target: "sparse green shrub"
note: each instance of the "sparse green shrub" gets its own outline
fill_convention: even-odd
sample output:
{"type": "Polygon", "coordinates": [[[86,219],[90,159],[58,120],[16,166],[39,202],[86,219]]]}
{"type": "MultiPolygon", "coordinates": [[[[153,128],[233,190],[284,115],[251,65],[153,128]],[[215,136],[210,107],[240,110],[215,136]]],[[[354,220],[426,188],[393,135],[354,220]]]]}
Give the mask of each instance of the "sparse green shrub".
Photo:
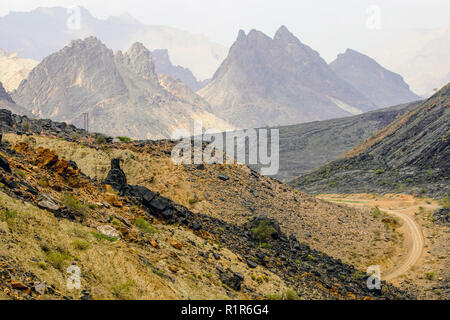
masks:
{"type": "Polygon", "coordinates": [[[119,299],[124,300],[128,298],[128,295],[131,288],[135,283],[132,281],[128,281],[124,283],[117,285],[111,287],[111,291],[113,295],[119,299]]]}
{"type": "Polygon", "coordinates": [[[46,257],[47,261],[55,268],[61,270],[63,269],[64,263],[67,260],[72,259],[71,255],[65,252],[56,251],[52,251],[48,253],[47,252],[46,257]]]}
{"type": "Polygon", "coordinates": [[[150,234],[153,234],[157,232],[157,230],[151,223],[144,219],[140,217],[135,220],[134,225],[139,228],[142,232],[150,234]]]}
{"type": "Polygon", "coordinates": [[[38,265],[41,269],[45,270],[47,269],[47,265],[44,261],[40,261],[38,264],[38,265]]]}
{"type": "Polygon", "coordinates": [[[266,242],[270,240],[271,239],[271,235],[276,232],[275,227],[271,226],[269,221],[265,220],[262,220],[256,228],[254,228],[251,230],[256,238],[260,241],[260,243],[266,242]]]}
{"type": "Polygon", "coordinates": [[[385,171],[381,169],[377,169],[375,172],[375,174],[380,175],[378,174],[383,174],[384,172],[385,171]]]}
{"type": "Polygon", "coordinates": [[[310,254],[308,254],[306,258],[306,259],[310,260],[314,260],[314,257],[310,254]]]}
{"type": "Polygon", "coordinates": [[[198,198],[191,198],[187,201],[189,201],[189,204],[194,204],[200,201],[199,200],[198,198]]]}
{"type": "Polygon", "coordinates": [[[15,170],[15,173],[18,175],[23,178],[26,177],[26,173],[22,171],[18,170],[15,170]]]}
{"type": "Polygon", "coordinates": [[[18,213],[16,210],[2,209],[0,212],[0,221],[7,221],[13,219],[17,217],[18,213]]]}
{"type": "Polygon", "coordinates": [[[260,243],[260,246],[263,248],[268,248],[266,249],[272,248],[272,245],[269,243],[263,242],[265,243],[260,243]]]}
{"type": "Polygon", "coordinates": [[[100,136],[97,137],[95,141],[96,144],[101,145],[105,144],[106,143],[106,139],[105,137],[100,135],[100,136]]]}
{"type": "Polygon", "coordinates": [[[78,240],[74,240],[76,241],[72,241],[74,242],[72,243],[75,248],[75,249],[80,250],[85,250],[89,248],[89,243],[84,241],[78,240]]]}
{"type": "Polygon", "coordinates": [[[132,139],[128,137],[124,136],[118,136],[117,139],[118,139],[122,142],[130,142],[132,139]]]}
{"type": "Polygon", "coordinates": [[[296,292],[292,289],[287,289],[283,294],[283,299],[286,300],[298,300],[298,297],[296,292]]]}
{"type": "Polygon", "coordinates": [[[114,242],[118,239],[116,237],[105,235],[101,233],[96,232],[92,232],[92,235],[98,240],[106,240],[110,242],[114,242]]]}
{"type": "Polygon", "coordinates": [[[89,208],[87,205],[85,205],[71,195],[67,193],[65,193],[62,198],[62,203],[66,206],[69,211],[76,215],[84,217],[86,213],[89,208]]]}
{"type": "Polygon", "coordinates": [[[435,276],[435,272],[426,272],[425,275],[428,280],[433,280],[435,276]]]}

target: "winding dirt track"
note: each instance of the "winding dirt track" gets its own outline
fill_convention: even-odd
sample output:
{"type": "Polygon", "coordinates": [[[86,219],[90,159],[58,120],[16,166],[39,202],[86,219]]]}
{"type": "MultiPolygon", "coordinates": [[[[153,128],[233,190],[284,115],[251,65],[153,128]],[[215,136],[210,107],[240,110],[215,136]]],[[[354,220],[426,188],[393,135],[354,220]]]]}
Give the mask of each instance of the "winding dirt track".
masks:
{"type": "Polygon", "coordinates": [[[386,275],[382,275],[383,280],[391,280],[407,272],[420,258],[422,254],[424,247],[424,239],[422,231],[420,227],[417,223],[412,217],[407,214],[391,210],[383,209],[382,210],[389,214],[396,216],[403,220],[404,223],[408,230],[409,235],[408,239],[409,243],[408,246],[409,250],[407,255],[400,263],[396,268],[386,275]]]}
{"type": "MultiPolygon", "coordinates": [[[[398,206],[398,210],[386,209],[380,207],[380,210],[391,215],[398,217],[403,221],[406,242],[407,254],[401,260],[396,263],[395,267],[388,270],[386,274],[381,274],[382,280],[391,281],[409,271],[411,267],[417,263],[420,259],[424,250],[425,242],[421,227],[415,220],[413,216],[400,211],[404,209],[405,201],[401,200],[402,204],[398,206]]],[[[351,197],[345,197],[345,201],[352,201],[355,203],[346,203],[347,205],[355,207],[374,207],[379,204],[372,202],[371,198],[351,197]],[[361,200],[365,200],[362,203],[361,200]]],[[[344,204],[328,195],[321,196],[321,197],[333,202],[344,204]]],[[[392,208],[392,204],[388,205],[392,208]]]]}

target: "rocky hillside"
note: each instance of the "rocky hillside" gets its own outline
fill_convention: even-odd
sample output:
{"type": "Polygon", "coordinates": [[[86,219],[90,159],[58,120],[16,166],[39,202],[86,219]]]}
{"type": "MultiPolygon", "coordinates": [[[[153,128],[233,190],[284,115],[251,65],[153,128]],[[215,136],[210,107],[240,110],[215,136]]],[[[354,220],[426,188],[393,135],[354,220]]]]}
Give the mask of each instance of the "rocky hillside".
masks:
{"type": "Polygon", "coordinates": [[[198,93],[209,102],[217,115],[226,119],[238,127],[250,127],[284,125],[334,118],[356,114],[377,108],[376,106],[349,84],[338,77],[317,52],[304,44],[283,26],[276,33],[273,39],[259,31],[253,30],[246,34],[241,30],[236,41],[230,49],[228,56],[217,71],[209,84],[198,93]]]}
{"type": "Polygon", "coordinates": [[[30,116],[31,114],[29,111],[22,107],[16,104],[9,94],[6,91],[1,82],[0,83],[0,108],[9,110],[17,114],[30,116]]]}
{"type": "MultiPolygon", "coordinates": [[[[393,121],[398,117],[403,114],[410,108],[414,107],[418,103],[410,103],[373,111],[350,117],[322,121],[279,127],[280,145],[280,167],[278,173],[271,177],[284,181],[288,181],[296,177],[301,174],[305,173],[339,157],[370,137],[393,121]]],[[[250,166],[255,169],[259,169],[259,166],[250,166]]]]}
{"type": "Polygon", "coordinates": [[[441,197],[449,194],[448,178],[450,173],[450,135],[449,126],[450,114],[450,85],[446,85],[437,93],[411,110],[339,159],[331,162],[310,173],[300,176],[289,184],[301,190],[313,193],[349,193],[372,192],[411,192],[441,197]]]}
{"type": "Polygon", "coordinates": [[[136,41],[142,42],[149,50],[162,49],[168,49],[174,64],[183,66],[190,69],[197,79],[204,80],[211,77],[225,57],[227,52],[227,48],[210,40],[205,36],[194,34],[175,28],[158,25],[149,25],[143,24],[127,14],[100,19],[94,16],[85,7],[77,7],[70,9],[59,7],[40,7],[28,12],[13,11],[4,16],[0,17],[0,41],[3,49],[13,52],[17,52],[21,57],[29,58],[40,61],[49,55],[59,50],[72,40],[93,36],[98,38],[113,50],[126,50],[136,41]],[[79,16],[79,24],[76,23],[79,16]]]}
{"type": "Polygon", "coordinates": [[[210,80],[198,81],[189,69],[181,66],[174,66],[169,58],[169,54],[167,49],[159,49],[152,51],[152,56],[155,66],[155,72],[159,75],[166,74],[173,78],[179,79],[184,83],[194,92],[195,92],[204,87],[210,80]]]}
{"type": "Polygon", "coordinates": [[[195,105],[193,100],[182,100],[168,92],[159,84],[150,52],[141,43],[136,43],[126,52],[119,51],[115,54],[96,38],[90,37],[83,40],[72,41],[68,46],[44,59],[30,74],[27,80],[23,82],[13,94],[13,100],[31,110],[35,116],[68,122],[83,127],[83,113],[89,113],[90,129],[116,136],[126,136],[140,138],[155,138],[170,137],[173,130],[183,128],[191,131],[195,119],[206,118],[213,128],[227,130],[229,126],[199,105],[195,105]]]}
{"type": "Polygon", "coordinates": [[[347,49],[345,53],[338,55],[337,59],[330,63],[330,67],[334,70],[337,75],[349,83],[358,90],[375,104],[380,107],[388,107],[421,99],[411,91],[408,85],[399,74],[394,73],[384,68],[371,58],[354,50],[347,49]]]}
{"type": "MultiPolygon", "coordinates": [[[[341,260],[314,249],[324,241],[339,242],[324,238],[308,226],[321,217],[329,223],[321,232],[335,232],[335,238],[340,236],[339,228],[358,228],[359,232],[348,232],[357,237],[366,237],[363,242],[367,244],[375,233],[370,228],[378,230],[378,236],[389,235],[391,242],[395,233],[369,212],[350,209],[316,200],[238,165],[189,167],[169,165],[167,152],[174,144],[169,141],[138,141],[123,143],[94,143],[94,136],[72,126],[45,120],[32,120],[1,110],[0,123],[4,132],[0,147],[0,271],[0,297],[18,299],[66,298],[71,299],[281,299],[403,299],[411,296],[383,282],[382,290],[368,290],[366,284],[367,275],[341,260]],[[66,268],[72,264],[81,269],[81,290],[69,291],[66,285],[66,268]],[[242,200],[230,195],[247,190],[242,199],[253,208],[247,216],[235,210],[242,200]],[[194,191],[187,205],[180,203],[181,194],[190,190],[194,191]],[[289,207],[289,214],[283,214],[266,200],[272,198],[285,213],[289,207]],[[195,185],[207,187],[211,197],[199,188],[188,188],[195,185]],[[359,223],[367,224],[367,233],[361,232],[359,223]],[[298,220],[297,229],[293,225],[286,218],[298,220]],[[227,203],[215,196],[220,192],[227,203]],[[215,206],[229,211],[211,210],[215,206]],[[333,219],[349,223],[333,223],[333,219]]],[[[340,252],[345,252],[342,242],[340,252]]]]}
{"type": "Polygon", "coordinates": [[[39,63],[35,60],[22,58],[16,53],[10,53],[0,49],[0,80],[3,84],[5,89],[8,91],[12,91],[16,89],[19,85],[22,80],[26,79],[31,70],[39,63]]]}

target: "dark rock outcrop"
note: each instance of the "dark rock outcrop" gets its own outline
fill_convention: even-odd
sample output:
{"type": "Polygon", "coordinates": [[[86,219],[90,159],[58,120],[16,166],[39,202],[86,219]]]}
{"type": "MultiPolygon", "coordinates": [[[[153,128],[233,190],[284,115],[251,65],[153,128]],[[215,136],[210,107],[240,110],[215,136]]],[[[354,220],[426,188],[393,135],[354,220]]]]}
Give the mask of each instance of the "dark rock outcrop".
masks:
{"type": "Polygon", "coordinates": [[[103,183],[106,184],[111,185],[115,190],[122,191],[125,186],[127,185],[127,181],[126,176],[122,169],[120,167],[120,159],[112,159],[111,162],[111,168],[106,178],[103,183]]]}

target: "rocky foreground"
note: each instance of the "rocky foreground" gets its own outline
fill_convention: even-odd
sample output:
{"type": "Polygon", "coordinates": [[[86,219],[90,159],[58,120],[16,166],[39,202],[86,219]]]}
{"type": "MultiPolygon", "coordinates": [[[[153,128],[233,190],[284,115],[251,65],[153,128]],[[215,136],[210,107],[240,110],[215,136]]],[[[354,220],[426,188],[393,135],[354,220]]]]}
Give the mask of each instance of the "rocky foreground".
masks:
{"type": "MultiPolygon", "coordinates": [[[[261,214],[255,214],[241,224],[191,210],[144,186],[130,184],[117,159],[112,159],[110,169],[104,181],[92,180],[70,159],[65,159],[49,149],[34,146],[32,140],[46,135],[79,143],[81,149],[118,148],[108,137],[100,147],[96,137],[74,127],[45,120],[32,120],[1,110],[0,118],[3,131],[24,135],[23,140],[13,144],[3,139],[1,143],[0,174],[1,211],[0,236],[0,298],[29,299],[55,298],[90,299],[116,298],[181,299],[195,298],[204,299],[230,298],[237,299],[404,299],[413,297],[383,282],[382,290],[369,290],[366,285],[367,275],[348,264],[314,249],[282,229],[278,220],[261,214]],[[82,268],[82,287],[77,291],[70,291],[65,287],[66,268],[72,264],[82,268]]],[[[147,145],[155,147],[169,142],[130,142],[138,146],[147,145]]]]}

